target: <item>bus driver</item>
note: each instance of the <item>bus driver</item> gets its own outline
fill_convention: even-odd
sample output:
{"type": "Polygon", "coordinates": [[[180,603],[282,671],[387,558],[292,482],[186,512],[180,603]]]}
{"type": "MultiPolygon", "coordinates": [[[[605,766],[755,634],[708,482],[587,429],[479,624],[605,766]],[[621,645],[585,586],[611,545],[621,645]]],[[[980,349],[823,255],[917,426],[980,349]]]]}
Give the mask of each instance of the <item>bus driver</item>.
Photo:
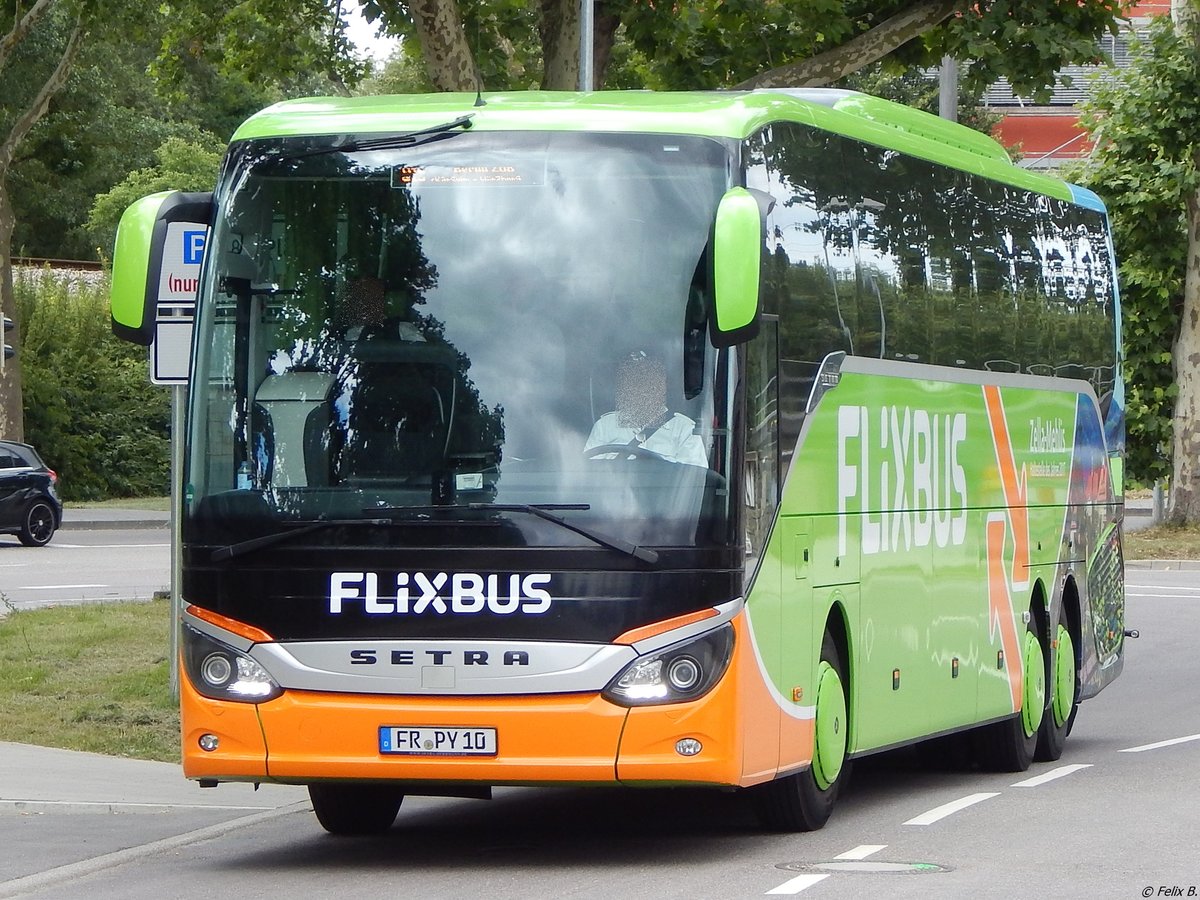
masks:
{"type": "Polygon", "coordinates": [[[616,375],[615,403],[616,409],[603,415],[594,425],[584,447],[585,456],[609,459],[621,458],[623,446],[630,455],[637,455],[637,450],[644,450],[667,461],[708,468],[708,460],[702,440],[695,432],[695,423],[688,416],[671,412],[666,405],[666,374],[663,362],[642,350],[636,350],[625,356],[619,364],[616,375]]]}

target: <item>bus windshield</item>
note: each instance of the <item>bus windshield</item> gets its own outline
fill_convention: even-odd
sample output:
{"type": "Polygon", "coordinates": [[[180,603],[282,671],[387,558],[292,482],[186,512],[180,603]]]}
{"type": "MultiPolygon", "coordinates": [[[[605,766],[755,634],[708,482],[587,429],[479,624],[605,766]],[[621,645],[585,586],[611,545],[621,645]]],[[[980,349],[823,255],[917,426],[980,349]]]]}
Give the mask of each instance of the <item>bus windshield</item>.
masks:
{"type": "MultiPolygon", "coordinates": [[[[717,140],[675,136],[466,131],[442,134],[424,143],[306,138],[249,141],[234,151],[227,165],[201,293],[200,334],[192,382],[192,420],[185,527],[191,540],[216,540],[243,525],[251,534],[325,520],[434,517],[487,518],[489,508],[521,520],[522,545],[588,545],[587,528],[633,543],[685,547],[730,541],[729,483],[732,355],[715,351],[707,339],[707,243],[715,209],[729,178],[728,149],[717,140]],[[519,517],[521,506],[553,513],[519,517]]],[[[310,529],[307,542],[320,542],[325,529],[310,529]]]]}

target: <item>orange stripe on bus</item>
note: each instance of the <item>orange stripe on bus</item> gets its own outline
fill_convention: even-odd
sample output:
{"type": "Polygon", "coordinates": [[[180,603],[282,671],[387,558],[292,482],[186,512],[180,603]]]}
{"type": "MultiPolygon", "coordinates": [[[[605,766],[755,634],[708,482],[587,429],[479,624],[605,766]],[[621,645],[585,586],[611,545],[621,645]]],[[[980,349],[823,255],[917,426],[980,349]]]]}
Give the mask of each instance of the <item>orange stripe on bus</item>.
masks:
{"type": "Polygon", "coordinates": [[[989,606],[989,623],[990,637],[994,642],[997,628],[1000,634],[1006,672],[1010,687],[1013,712],[1021,710],[1023,691],[1023,672],[1020,647],[1016,631],[1013,606],[1008,581],[1004,573],[1003,552],[1006,526],[1002,518],[994,518],[987,521],[986,530],[989,606]]]}
{"type": "Polygon", "coordinates": [[[1004,497],[1004,502],[1009,512],[1015,544],[1010,581],[1015,585],[1027,582],[1030,557],[1027,499],[1025,487],[1018,475],[1009,431],[998,386],[985,384],[983,391],[987,412],[991,427],[1004,497]]]}
{"type": "Polygon", "coordinates": [[[710,608],[686,614],[669,619],[632,629],[614,639],[613,643],[618,644],[628,645],[698,622],[717,616],[719,611],[710,608]]]}
{"type": "Polygon", "coordinates": [[[257,643],[273,642],[274,638],[266,632],[258,628],[202,608],[190,605],[185,610],[190,614],[200,619],[234,634],[257,643]]]}

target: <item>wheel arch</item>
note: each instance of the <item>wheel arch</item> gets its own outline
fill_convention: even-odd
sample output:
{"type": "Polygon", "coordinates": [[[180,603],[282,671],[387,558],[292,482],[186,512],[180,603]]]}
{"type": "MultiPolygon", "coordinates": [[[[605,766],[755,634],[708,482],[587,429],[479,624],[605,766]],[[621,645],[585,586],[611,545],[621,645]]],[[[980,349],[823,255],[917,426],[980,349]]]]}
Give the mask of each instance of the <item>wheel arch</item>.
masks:
{"type": "MultiPolygon", "coordinates": [[[[1039,577],[1035,580],[1031,592],[1030,611],[1034,619],[1035,631],[1041,640],[1043,657],[1042,666],[1047,685],[1052,683],[1052,658],[1053,636],[1051,624],[1050,608],[1052,600],[1052,593],[1047,587],[1043,579],[1039,577]]],[[[1050,697],[1047,693],[1047,705],[1050,697]]]]}
{"type": "Polygon", "coordinates": [[[849,616],[843,598],[836,595],[826,614],[824,625],[820,633],[820,641],[826,632],[831,634],[843,665],[844,687],[849,725],[849,737],[848,744],[851,749],[855,745],[856,735],[856,706],[854,699],[853,673],[854,669],[854,650],[850,636],[849,616]]]}

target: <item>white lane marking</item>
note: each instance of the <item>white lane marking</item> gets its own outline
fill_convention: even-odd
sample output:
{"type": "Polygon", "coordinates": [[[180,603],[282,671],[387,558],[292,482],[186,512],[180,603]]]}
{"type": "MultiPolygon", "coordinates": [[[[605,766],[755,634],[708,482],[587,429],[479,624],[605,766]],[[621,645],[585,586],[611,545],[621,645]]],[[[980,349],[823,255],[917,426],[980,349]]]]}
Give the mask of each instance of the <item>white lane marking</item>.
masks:
{"type": "Polygon", "coordinates": [[[1172,739],[1125,749],[1118,751],[1124,753],[1134,753],[1148,751],[1189,742],[1200,740],[1200,733],[1188,736],[1172,739]]]}
{"type": "Polygon", "coordinates": [[[928,811],[903,823],[905,825],[923,826],[932,824],[956,812],[978,803],[994,797],[999,796],[999,792],[987,792],[973,794],[948,803],[928,811]]]}
{"type": "Polygon", "coordinates": [[[797,894],[829,877],[829,873],[810,873],[797,876],[765,893],[769,895],[790,895],[797,894]]]}
{"type": "Polygon", "coordinates": [[[886,848],[888,845],[861,845],[853,849],[838,855],[835,859],[844,860],[862,860],[886,848]]]}
{"type": "Polygon", "coordinates": [[[61,584],[55,585],[21,586],[17,590],[27,590],[31,591],[42,590],[64,590],[85,589],[105,588],[110,586],[106,584],[61,584]]]}
{"type": "Polygon", "coordinates": [[[1185,592],[1168,594],[1162,593],[1149,593],[1137,591],[1126,591],[1124,596],[1148,599],[1195,599],[1200,596],[1200,592],[1198,592],[1194,589],[1190,589],[1185,592]]]}
{"type": "Polygon", "coordinates": [[[147,548],[169,548],[171,543],[121,544],[75,544],[57,542],[51,546],[61,549],[113,549],[136,548],[140,549],[147,548]]]}
{"type": "Polygon", "coordinates": [[[1093,766],[1090,764],[1074,764],[1059,767],[1039,775],[1013,784],[1012,787],[1035,787],[1093,766]]]}

